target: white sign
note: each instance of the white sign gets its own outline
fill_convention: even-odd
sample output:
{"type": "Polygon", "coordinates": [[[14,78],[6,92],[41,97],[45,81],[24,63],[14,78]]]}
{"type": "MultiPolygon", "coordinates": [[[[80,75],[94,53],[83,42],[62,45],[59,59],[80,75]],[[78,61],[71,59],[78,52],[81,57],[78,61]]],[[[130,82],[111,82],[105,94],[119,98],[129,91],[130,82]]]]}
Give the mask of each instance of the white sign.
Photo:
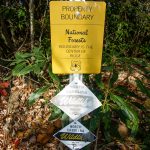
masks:
{"type": "Polygon", "coordinates": [[[92,133],[79,122],[78,121],[74,121],[68,125],[54,135],[57,138],[68,147],[73,150],[78,150],[89,144],[95,140],[96,138],[94,134],[92,133]]]}
{"type": "Polygon", "coordinates": [[[101,106],[101,103],[91,91],[78,79],[76,78],[59,93],[53,98],[52,98],[51,102],[67,114],[71,119],[76,120],[77,120],[82,117],[86,115],[94,110],[100,106],[101,106]]]}

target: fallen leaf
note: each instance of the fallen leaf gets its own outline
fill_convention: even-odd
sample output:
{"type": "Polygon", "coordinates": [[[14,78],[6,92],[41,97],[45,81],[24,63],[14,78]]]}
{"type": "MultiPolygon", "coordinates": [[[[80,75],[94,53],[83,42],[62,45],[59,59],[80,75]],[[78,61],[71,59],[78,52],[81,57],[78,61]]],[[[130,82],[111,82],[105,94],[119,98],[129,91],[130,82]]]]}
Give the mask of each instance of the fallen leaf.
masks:
{"type": "Polygon", "coordinates": [[[52,125],[51,125],[47,127],[47,133],[49,134],[53,134],[53,133],[55,129],[56,128],[52,125]]]}
{"type": "Polygon", "coordinates": [[[36,143],[36,136],[32,136],[29,141],[31,141],[29,142],[33,144],[36,143]]]}
{"type": "Polygon", "coordinates": [[[8,88],[10,84],[8,83],[10,82],[1,82],[0,84],[0,88],[8,88]]]}
{"type": "Polygon", "coordinates": [[[0,95],[5,96],[9,95],[8,94],[5,89],[0,89],[0,95]]]}
{"type": "Polygon", "coordinates": [[[120,120],[118,127],[118,131],[120,135],[122,138],[126,138],[128,135],[128,129],[125,124],[121,121],[120,120]]]}
{"type": "Polygon", "coordinates": [[[24,138],[28,138],[32,133],[32,130],[31,129],[27,129],[25,133],[24,134],[24,138]]]}
{"type": "Polygon", "coordinates": [[[140,148],[136,143],[134,146],[134,150],[140,150],[140,148]]]}
{"type": "Polygon", "coordinates": [[[148,109],[150,109],[150,99],[148,99],[144,102],[144,106],[148,109]]]}
{"type": "Polygon", "coordinates": [[[17,137],[20,139],[22,139],[24,135],[24,132],[18,131],[17,133],[17,137]]]}
{"type": "Polygon", "coordinates": [[[37,138],[37,142],[42,143],[40,144],[45,144],[49,141],[50,137],[46,134],[38,134],[37,138]]]}
{"type": "Polygon", "coordinates": [[[53,122],[53,123],[55,127],[60,128],[62,127],[62,123],[61,119],[58,119],[53,122]]]}
{"type": "Polygon", "coordinates": [[[18,138],[12,143],[14,143],[14,147],[17,148],[20,143],[20,140],[18,138]]]}

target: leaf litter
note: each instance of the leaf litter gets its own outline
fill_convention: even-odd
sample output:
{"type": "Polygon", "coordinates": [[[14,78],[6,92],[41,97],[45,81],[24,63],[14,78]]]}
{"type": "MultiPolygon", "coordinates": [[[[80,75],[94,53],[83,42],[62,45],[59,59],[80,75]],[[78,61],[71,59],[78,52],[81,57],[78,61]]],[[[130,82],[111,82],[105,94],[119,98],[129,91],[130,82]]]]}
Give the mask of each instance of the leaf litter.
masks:
{"type": "Polygon", "coordinates": [[[35,91],[36,87],[31,84],[24,82],[26,81],[22,78],[17,78],[13,80],[13,86],[11,87],[11,91],[9,97],[7,96],[1,96],[1,101],[0,110],[1,108],[0,117],[1,120],[0,125],[0,149],[17,150],[17,149],[21,150],[32,149],[48,149],[55,150],[57,145],[60,143],[53,137],[54,131],[57,131],[60,127],[61,129],[61,121],[62,120],[58,119],[52,122],[48,120],[50,115],[51,115],[49,107],[45,102],[44,98],[51,99],[54,93],[54,90],[50,90],[46,93],[45,93],[44,97],[40,98],[30,107],[28,105],[28,98],[30,94],[34,91],[35,91]]]}
{"type": "MultiPolygon", "coordinates": [[[[48,121],[51,114],[49,107],[50,103],[46,101],[51,99],[54,95],[56,91],[55,89],[50,89],[46,92],[44,92],[42,96],[38,98],[38,99],[30,108],[28,104],[28,99],[31,93],[35,91],[39,87],[31,82],[26,82],[24,78],[17,78],[12,80],[13,86],[11,87],[10,94],[1,96],[0,105],[0,149],[13,150],[22,150],[33,149],[37,150],[44,149],[53,150],[60,149],[64,150],[67,148],[52,136],[62,127],[62,123],[60,119],[57,119],[53,121],[48,121]]],[[[135,82],[136,78],[143,78],[140,74],[135,73],[128,75],[128,72],[120,72],[118,76],[118,80],[114,84],[115,86],[122,85],[127,87],[131,91],[136,91],[136,94],[145,98],[138,90],[135,82]]],[[[103,141],[102,133],[99,129],[99,135],[97,136],[102,138],[102,139],[99,139],[98,142],[100,149],[110,149],[116,145],[120,149],[129,149],[130,148],[135,150],[139,148],[137,144],[127,140],[125,144],[117,140],[113,140],[115,141],[102,146],[103,141]]],[[[107,74],[102,73],[102,79],[105,83],[109,78],[110,74],[108,71],[107,74]]],[[[141,102],[141,100],[135,99],[140,103],[144,104],[149,108],[148,100],[141,102]]],[[[143,125],[145,122],[140,123],[143,125]]],[[[145,80],[142,81],[145,82],[145,80]]],[[[149,126],[148,129],[149,132],[149,126]]]]}

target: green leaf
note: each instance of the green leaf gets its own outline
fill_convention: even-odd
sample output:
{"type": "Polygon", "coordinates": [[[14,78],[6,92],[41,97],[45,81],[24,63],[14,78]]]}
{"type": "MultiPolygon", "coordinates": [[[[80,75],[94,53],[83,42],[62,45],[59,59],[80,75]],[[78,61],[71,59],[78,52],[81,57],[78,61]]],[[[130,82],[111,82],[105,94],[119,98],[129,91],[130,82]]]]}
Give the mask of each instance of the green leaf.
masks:
{"type": "Polygon", "coordinates": [[[110,107],[107,103],[105,106],[104,105],[101,114],[100,112],[100,117],[102,121],[102,122],[104,125],[104,135],[107,141],[110,141],[111,139],[110,133],[111,127],[111,118],[110,120],[111,116],[111,112],[110,107]]]}
{"type": "Polygon", "coordinates": [[[150,96],[150,89],[149,89],[146,87],[145,86],[138,78],[136,81],[136,83],[138,87],[141,91],[142,92],[148,96],[149,98],[150,96]]]}
{"type": "Polygon", "coordinates": [[[121,94],[125,96],[137,97],[135,98],[139,97],[133,92],[129,91],[127,87],[119,85],[114,89],[116,90],[121,94]]]}
{"type": "Polygon", "coordinates": [[[104,127],[106,131],[107,130],[110,128],[110,121],[111,123],[110,118],[111,114],[109,105],[107,103],[103,108],[101,116],[103,113],[102,119],[105,125],[104,127]]]}
{"type": "Polygon", "coordinates": [[[21,9],[18,9],[18,18],[21,19],[21,17],[25,17],[25,10],[23,8],[19,8],[21,9]]]}
{"type": "Polygon", "coordinates": [[[105,88],[104,84],[101,80],[101,76],[100,75],[96,75],[95,77],[96,83],[99,88],[103,90],[105,88]]]}
{"type": "Polygon", "coordinates": [[[34,47],[32,50],[32,52],[36,55],[38,55],[40,53],[41,49],[41,47],[34,47]]]}
{"type": "Polygon", "coordinates": [[[64,127],[69,124],[69,116],[65,113],[64,112],[61,118],[63,124],[61,125],[64,127]]]}
{"type": "Polygon", "coordinates": [[[91,115],[92,116],[90,120],[90,124],[89,129],[90,131],[94,131],[99,127],[100,123],[100,113],[101,113],[99,108],[95,110],[94,110],[91,115]]]}
{"type": "Polygon", "coordinates": [[[12,66],[13,65],[18,65],[20,63],[24,63],[28,61],[26,60],[32,56],[32,54],[31,53],[27,53],[17,52],[15,55],[15,59],[13,61],[10,65],[12,66]]]}
{"type": "Polygon", "coordinates": [[[117,81],[118,77],[118,73],[115,71],[113,71],[113,73],[110,79],[109,86],[111,88],[112,88],[114,83],[117,81]]]}
{"type": "Polygon", "coordinates": [[[12,61],[14,62],[10,63],[10,66],[16,65],[16,61],[12,61]]]}
{"type": "Polygon", "coordinates": [[[33,72],[34,66],[33,65],[29,65],[27,66],[20,70],[20,71],[17,76],[19,76],[27,74],[31,72],[32,70],[33,72]]]}
{"type": "Polygon", "coordinates": [[[17,52],[15,55],[16,60],[25,60],[27,58],[31,57],[33,55],[31,53],[27,53],[17,52]]]}
{"type": "Polygon", "coordinates": [[[137,102],[132,102],[133,105],[140,109],[144,111],[146,111],[146,108],[141,104],[137,102]]]}
{"type": "Polygon", "coordinates": [[[58,83],[59,87],[60,85],[60,80],[57,75],[53,74],[52,72],[51,65],[48,70],[49,75],[53,81],[58,83]]]}
{"type": "Polygon", "coordinates": [[[113,70],[113,66],[102,66],[102,71],[112,71],[113,70]]]}
{"type": "Polygon", "coordinates": [[[32,105],[42,94],[48,90],[49,86],[45,86],[41,88],[40,88],[33,93],[31,93],[31,95],[29,97],[28,101],[29,105],[32,105]]]}
{"type": "Polygon", "coordinates": [[[18,76],[21,70],[26,67],[26,63],[24,61],[23,63],[17,64],[12,71],[13,76],[18,76]]]}
{"type": "Polygon", "coordinates": [[[111,93],[110,96],[110,97],[113,101],[113,102],[117,104],[124,114],[125,118],[128,128],[132,129],[131,130],[131,134],[134,136],[137,132],[138,130],[139,119],[137,114],[135,110],[129,106],[127,102],[122,98],[119,96],[115,95],[111,93]]]}
{"type": "Polygon", "coordinates": [[[51,108],[52,108],[51,116],[49,118],[50,122],[51,121],[61,117],[62,116],[62,112],[59,108],[52,104],[51,108]]]}
{"type": "Polygon", "coordinates": [[[3,78],[4,81],[9,80],[12,78],[12,74],[8,76],[3,78]]]}
{"type": "Polygon", "coordinates": [[[34,68],[33,69],[35,74],[39,74],[41,71],[40,65],[38,64],[34,64],[34,68]]]}

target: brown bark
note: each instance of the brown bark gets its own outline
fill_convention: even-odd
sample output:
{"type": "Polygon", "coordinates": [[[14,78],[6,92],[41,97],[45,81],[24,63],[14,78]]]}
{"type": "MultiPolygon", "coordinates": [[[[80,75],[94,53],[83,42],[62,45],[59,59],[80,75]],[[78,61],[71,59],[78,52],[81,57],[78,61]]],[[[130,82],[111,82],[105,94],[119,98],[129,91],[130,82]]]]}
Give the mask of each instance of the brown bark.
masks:
{"type": "Polygon", "coordinates": [[[29,2],[29,6],[30,20],[30,33],[31,45],[31,49],[33,49],[34,45],[34,0],[30,0],[29,2]]]}

